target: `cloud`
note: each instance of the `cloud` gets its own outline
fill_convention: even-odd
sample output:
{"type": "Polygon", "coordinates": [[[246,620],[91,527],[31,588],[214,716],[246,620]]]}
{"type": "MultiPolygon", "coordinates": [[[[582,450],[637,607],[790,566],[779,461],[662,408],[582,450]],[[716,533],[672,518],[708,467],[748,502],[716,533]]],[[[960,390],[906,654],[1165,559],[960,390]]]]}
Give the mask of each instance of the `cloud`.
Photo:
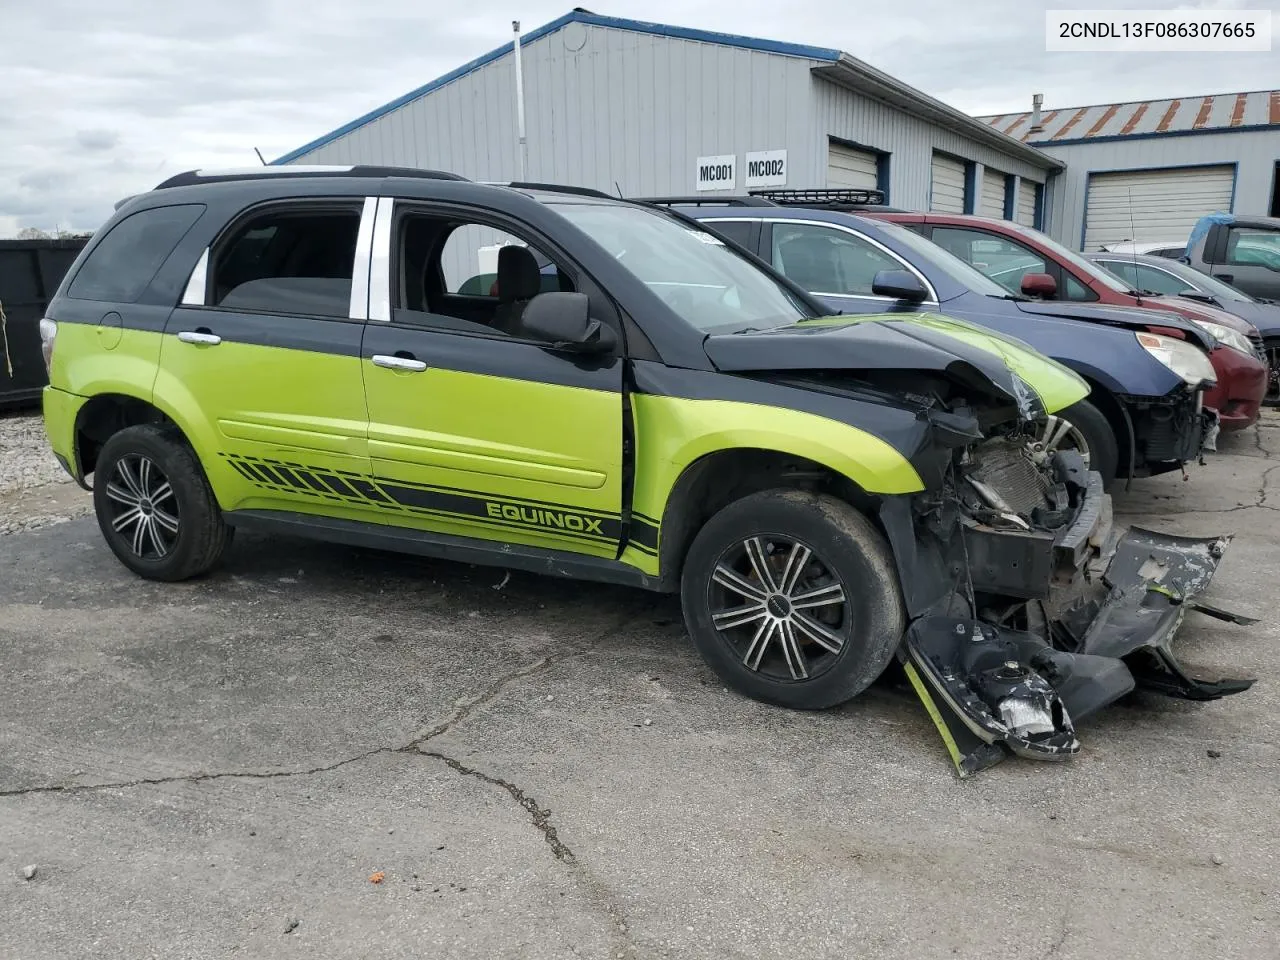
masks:
{"type": "MultiPolygon", "coordinates": [[[[100,0],[43,0],[39,3],[5,3],[5,100],[0,107],[6,147],[0,154],[0,234],[28,225],[94,229],[111,213],[113,202],[187,168],[256,163],[255,146],[272,159],[509,40],[511,19],[521,19],[526,32],[569,11],[570,0],[505,0],[462,7],[409,0],[220,0],[220,4],[176,4],[168,0],[137,0],[112,4],[106,17],[100,0]]],[[[1098,6],[1096,2],[1003,0],[905,0],[890,7],[837,0],[784,4],[772,0],[616,0],[598,13],[840,48],[949,103],[974,114],[1028,109],[1032,93],[1043,92],[1047,108],[1258,88],[1273,54],[1127,55],[1044,53],[1044,11],[1050,8],[1098,6]]],[[[1150,0],[1113,1],[1112,7],[1150,8],[1150,0]]],[[[1223,2],[1190,6],[1257,7],[1265,4],[1223,2]]]]}

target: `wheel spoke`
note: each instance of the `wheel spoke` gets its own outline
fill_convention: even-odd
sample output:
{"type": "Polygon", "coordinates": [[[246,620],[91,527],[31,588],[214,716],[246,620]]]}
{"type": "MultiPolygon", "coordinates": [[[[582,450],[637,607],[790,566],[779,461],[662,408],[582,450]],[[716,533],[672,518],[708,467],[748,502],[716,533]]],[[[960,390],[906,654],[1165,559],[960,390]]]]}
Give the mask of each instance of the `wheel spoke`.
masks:
{"type": "Polygon", "coordinates": [[[146,517],[140,515],[138,522],[134,528],[132,540],[132,548],[134,553],[140,557],[144,555],[144,540],[149,528],[149,522],[146,517]]]}
{"type": "Polygon", "coordinates": [[[140,523],[142,519],[142,513],[139,507],[135,506],[112,519],[112,527],[118,532],[123,532],[124,528],[133,523],[140,523]]]}
{"type": "Polygon", "coordinates": [[[155,550],[157,559],[163,558],[168,553],[168,548],[159,534],[155,520],[154,514],[147,518],[147,531],[155,550]]]}
{"type": "Polygon", "coordinates": [[[791,620],[797,630],[822,647],[832,653],[839,653],[843,646],[844,639],[822,624],[797,610],[792,616],[791,620]]]}
{"type": "Polygon", "coordinates": [[[179,522],[177,517],[157,508],[153,508],[152,519],[155,525],[171,534],[177,535],[179,527],[179,522]]]}
{"type": "Polygon", "coordinates": [[[142,499],[144,494],[126,458],[117,462],[116,473],[123,479],[126,486],[135,497],[142,499]]]}
{"type": "Polygon", "coordinates": [[[153,504],[157,504],[173,496],[172,488],[170,483],[166,481],[159,486],[151,493],[150,498],[153,504]]]}
{"type": "Polygon", "coordinates": [[[141,458],[139,463],[138,472],[138,482],[144,496],[150,497],[152,464],[150,460],[146,458],[141,458]]]}
{"type": "Polygon", "coordinates": [[[772,593],[777,591],[777,586],[774,580],[762,542],[759,537],[752,537],[743,543],[753,571],[766,593],[772,593]]]}
{"type": "Polygon", "coordinates": [[[1069,421],[1051,416],[1051,423],[1045,443],[1045,452],[1054,452],[1072,430],[1072,425],[1069,421]]]}
{"type": "Polygon", "coordinates": [[[785,619],[779,622],[780,639],[782,650],[793,679],[800,680],[808,678],[807,662],[798,642],[793,629],[791,620],[785,619]]]}
{"type": "Polygon", "coordinates": [[[749,624],[767,616],[766,606],[762,603],[756,603],[711,614],[714,627],[720,630],[724,630],[749,624]]]}
{"type": "Polygon", "coordinates": [[[836,582],[800,593],[790,597],[793,609],[805,609],[831,605],[845,602],[845,595],[841,584],[836,582]]]}
{"type": "Polygon", "coordinates": [[[749,669],[758,671],[762,659],[778,626],[778,621],[773,618],[766,618],[759,626],[743,658],[743,662],[749,669]]]}
{"type": "Polygon", "coordinates": [[[762,603],[767,595],[765,591],[751,583],[731,569],[723,564],[718,564],[712,577],[715,582],[735,592],[747,599],[757,601],[762,603]]]}
{"type": "Polygon", "coordinates": [[[809,561],[812,552],[805,546],[796,541],[793,545],[786,563],[779,586],[779,591],[789,597],[797,584],[802,573],[809,561]]]}
{"type": "Polygon", "coordinates": [[[109,498],[127,506],[135,507],[140,503],[140,499],[127,490],[112,482],[108,482],[106,488],[106,493],[109,498]]]}

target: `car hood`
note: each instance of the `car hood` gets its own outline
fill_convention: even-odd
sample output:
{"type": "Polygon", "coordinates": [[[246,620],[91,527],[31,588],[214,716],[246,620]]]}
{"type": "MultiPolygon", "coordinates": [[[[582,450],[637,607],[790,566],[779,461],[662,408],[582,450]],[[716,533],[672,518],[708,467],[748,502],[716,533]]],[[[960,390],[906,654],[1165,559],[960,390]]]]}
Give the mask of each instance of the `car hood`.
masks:
{"type": "Polygon", "coordinates": [[[1222,309],[1254,325],[1263,337],[1273,337],[1280,336],[1280,304],[1242,301],[1219,301],[1222,309]]]}
{"type": "Polygon", "coordinates": [[[909,370],[936,371],[965,386],[979,390],[1002,401],[1013,400],[1026,418],[1036,416],[1036,405],[1051,414],[1083,399],[1089,392],[1089,385],[1071,370],[1046,357],[1022,341],[963,320],[931,313],[876,315],[839,315],[820,317],[777,329],[708,336],[704,344],[707,355],[721,372],[804,370],[909,370]]]}
{"type": "Polygon", "coordinates": [[[1216,342],[1204,330],[1180,314],[1165,310],[1061,301],[1015,300],[1018,310],[1030,315],[1052,317],[1111,325],[1136,330],[1148,330],[1154,327],[1177,330],[1183,334],[1184,338],[1199,345],[1202,349],[1210,350],[1216,342]]]}
{"type": "Polygon", "coordinates": [[[1253,324],[1224,310],[1198,301],[1175,296],[1148,297],[1144,296],[1141,301],[1142,305],[1151,309],[1164,311],[1175,310],[1184,317],[1218,324],[1248,336],[1254,332],[1253,324]]]}

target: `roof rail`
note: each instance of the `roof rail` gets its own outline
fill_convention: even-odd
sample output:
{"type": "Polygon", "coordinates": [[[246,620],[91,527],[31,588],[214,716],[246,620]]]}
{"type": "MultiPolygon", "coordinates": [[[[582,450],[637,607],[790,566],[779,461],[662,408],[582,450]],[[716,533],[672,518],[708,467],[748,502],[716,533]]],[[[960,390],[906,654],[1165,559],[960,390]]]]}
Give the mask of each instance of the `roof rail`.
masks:
{"type": "Polygon", "coordinates": [[[833,204],[879,206],[885,203],[885,193],[879,189],[859,188],[819,188],[817,189],[764,189],[749,191],[750,196],[762,198],[783,205],[801,205],[808,206],[833,204]]]}
{"type": "Polygon", "coordinates": [[[673,206],[769,206],[775,205],[771,200],[755,196],[744,196],[740,195],[707,197],[695,195],[689,196],[647,197],[631,198],[636,202],[658,205],[673,206]]]}
{"type": "Polygon", "coordinates": [[[596,189],[567,185],[550,183],[519,181],[493,184],[521,190],[534,190],[561,193],[606,199],[617,200],[621,198],[596,189]]]}
{"type": "Polygon", "coordinates": [[[326,166],[318,165],[274,165],[269,166],[217,169],[200,169],[184,172],[171,177],[156,186],[156,190],[189,185],[240,180],[315,177],[331,176],[359,178],[379,178],[400,177],[462,181],[468,179],[449,172],[416,168],[367,165],[326,166]]]}

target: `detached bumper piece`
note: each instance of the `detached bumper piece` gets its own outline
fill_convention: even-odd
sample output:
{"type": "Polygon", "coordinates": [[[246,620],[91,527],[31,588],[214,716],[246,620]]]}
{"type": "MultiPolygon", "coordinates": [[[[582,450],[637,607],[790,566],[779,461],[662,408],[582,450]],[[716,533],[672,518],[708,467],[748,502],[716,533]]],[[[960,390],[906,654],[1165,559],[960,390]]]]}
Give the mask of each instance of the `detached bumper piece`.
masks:
{"type": "Polygon", "coordinates": [[[1067,760],[1081,749],[1074,729],[1077,722],[1139,687],[1186,699],[1210,700],[1249,689],[1253,679],[1222,677],[1182,664],[1171,650],[1171,639],[1189,609],[1241,624],[1257,622],[1196,600],[1211,580],[1231,538],[1188,539],[1134,528],[1110,539],[1097,562],[1107,564],[1092,596],[1078,596],[1066,607],[1051,615],[1043,602],[1029,605],[1026,632],[972,619],[929,615],[912,622],[899,653],[908,677],[941,734],[959,774],[965,777],[995,764],[1010,754],[1041,760],[1067,760]]]}

